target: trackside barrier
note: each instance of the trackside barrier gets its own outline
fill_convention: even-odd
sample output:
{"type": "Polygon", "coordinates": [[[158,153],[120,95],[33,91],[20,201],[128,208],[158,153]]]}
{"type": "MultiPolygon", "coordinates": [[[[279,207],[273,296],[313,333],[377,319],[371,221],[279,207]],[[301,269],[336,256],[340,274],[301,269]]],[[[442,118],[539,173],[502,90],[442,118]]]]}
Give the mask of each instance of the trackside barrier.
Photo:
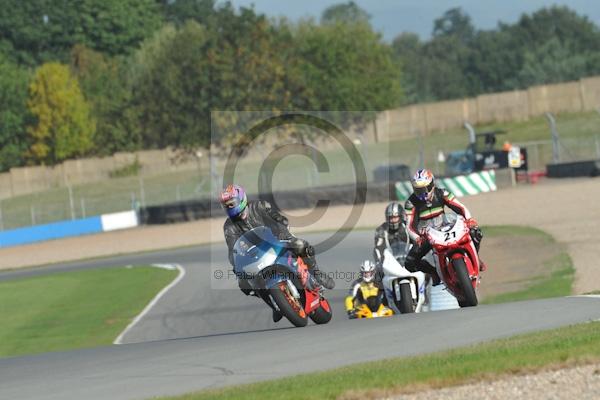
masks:
{"type": "MultiPolygon", "coordinates": [[[[447,189],[456,196],[460,197],[493,191],[497,191],[496,180],[496,175],[494,170],[490,170],[447,178],[440,178],[436,179],[436,184],[447,189]]],[[[404,201],[408,199],[412,192],[412,187],[410,181],[396,182],[396,193],[398,200],[404,201]]]]}
{"type": "Polygon", "coordinates": [[[600,160],[586,160],[588,161],[569,162],[553,164],[547,164],[547,176],[550,178],[560,178],[583,177],[595,177],[600,175],[600,160]]]}
{"type": "MultiPolygon", "coordinates": [[[[395,197],[395,187],[393,182],[369,183],[365,191],[357,191],[356,185],[342,185],[304,189],[305,190],[275,192],[272,197],[259,195],[259,199],[271,201],[279,209],[286,210],[315,207],[321,201],[326,200],[330,206],[351,204],[365,202],[378,202],[389,201],[395,197]]],[[[154,206],[141,207],[139,212],[141,224],[156,224],[175,223],[206,218],[217,215],[222,218],[223,212],[219,203],[210,199],[196,200],[165,204],[154,206]]],[[[257,197],[249,195],[251,200],[257,197]]]]}
{"type": "Polygon", "coordinates": [[[135,211],[122,212],[68,221],[63,221],[46,224],[14,229],[0,232],[0,248],[61,238],[77,236],[110,231],[134,227],[139,225],[138,217],[135,211]]]}

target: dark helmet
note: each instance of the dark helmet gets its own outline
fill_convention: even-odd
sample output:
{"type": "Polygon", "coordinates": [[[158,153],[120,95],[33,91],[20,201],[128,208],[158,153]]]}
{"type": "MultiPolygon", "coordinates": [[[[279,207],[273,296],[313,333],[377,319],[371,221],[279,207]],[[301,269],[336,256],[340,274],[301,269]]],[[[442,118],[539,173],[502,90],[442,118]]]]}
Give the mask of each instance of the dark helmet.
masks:
{"type": "Polygon", "coordinates": [[[385,213],[386,221],[388,224],[389,229],[394,230],[398,230],[401,223],[405,223],[406,215],[404,209],[398,202],[395,201],[388,204],[386,208],[385,213]]]}

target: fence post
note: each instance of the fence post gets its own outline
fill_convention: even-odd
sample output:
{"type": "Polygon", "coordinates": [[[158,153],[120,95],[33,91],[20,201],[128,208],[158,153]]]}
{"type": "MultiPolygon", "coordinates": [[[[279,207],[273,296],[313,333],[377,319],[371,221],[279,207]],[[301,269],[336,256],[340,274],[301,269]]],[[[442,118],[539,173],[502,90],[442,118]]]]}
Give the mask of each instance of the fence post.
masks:
{"type": "Polygon", "coordinates": [[[143,178],[140,174],[139,178],[140,190],[140,196],[141,206],[144,207],[145,207],[146,203],[145,194],[144,183],[143,178]]]}
{"type": "Polygon", "coordinates": [[[539,146],[541,146],[537,144],[534,146],[535,152],[535,161],[536,169],[538,169],[540,168],[539,153],[539,146]]]}
{"type": "Polygon", "coordinates": [[[71,184],[67,185],[67,186],[69,197],[70,211],[71,215],[71,219],[74,220],[75,218],[75,213],[73,196],[71,184]]]}
{"type": "Polygon", "coordinates": [[[557,163],[560,162],[560,156],[559,135],[556,126],[556,122],[554,116],[549,112],[545,114],[549,122],[552,137],[553,145],[553,163],[557,163]]]}
{"type": "Polygon", "coordinates": [[[33,204],[30,205],[30,210],[32,226],[36,225],[35,214],[35,209],[33,204]]]}

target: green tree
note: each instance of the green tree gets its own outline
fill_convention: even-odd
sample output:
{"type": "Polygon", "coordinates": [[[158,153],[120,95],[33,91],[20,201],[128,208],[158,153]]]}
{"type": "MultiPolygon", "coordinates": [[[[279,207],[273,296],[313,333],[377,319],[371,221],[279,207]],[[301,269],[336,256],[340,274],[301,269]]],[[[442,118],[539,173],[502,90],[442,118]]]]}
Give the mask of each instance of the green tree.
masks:
{"type": "Polygon", "coordinates": [[[392,50],[402,72],[401,77],[401,84],[404,94],[404,102],[409,103],[415,103],[425,99],[428,95],[423,95],[423,92],[429,93],[431,97],[431,88],[427,86],[430,83],[425,79],[424,68],[426,68],[425,58],[423,55],[423,44],[417,34],[405,32],[396,37],[392,43],[392,50]]]}
{"type": "Polygon", "coordinates": [[[587,62],[588,55],[579,53],[573,53],[568,47],[564,45],[555,37],[545,43],[539,48],[529,51],[524,54],[524,63],[521,69],[516,76],[516,81],[515,86],[526,87],[532,86],[538,84],[545,84],[575,80],[586,75],[588,67],[587,62]]]}
{"type": "Polygon", "coordinates": [[[208,34],[204,27],[190,20],[179,31],[170,26],[165,27],[143,45],[134,58],[143,64],[131,66],[134,70],[133,85],[133,98],[132,103],[136,110],[137,124],[137,131],[145,148],[163,148],[169,146],[182,147],[193,142],[207,143],[209,128],[207,92],[212,92],[209,70],[210,57],[218,57],[218,54],[206,54],[205,50],[208,40],[208,34]]]}
{"type": "Polygon", "coordinates": [[[31,144],[27,154],[29,161],[34,164],[48,164],[53,165],[71,157],[85,155],[93,146],[93,135],[95,131],[95,123],[90,117],[89,107],[80,90],[77,79],[72,76],[67,66],[57,63],[47,63],[37,69],[29,86],[29,99],[27,103],[29,110],[35,119],[34,124],[28,127],[27,131],[30,137],[31,144]]]}
{"type": "Polygon", "coordinates": [[[464,13],[461,8],[453,8],[446,11],[441,17],[434,20],[433,37],[446,36],[453,36],[459,39],[461,42],[466,43],[472,40],[475,33],[475,29],[468,14],[464,13]]]}
{"type": "Polygon", "coordinates": [[[80,84],[82,92],[90,105],[91,114],[96,123],[96,132],[94,136],[94,154],[101,155],[109,155],[119,151],[131,151],[139,149],[141,145],[141,138],[134,134],[129,124],[131,120],[131,110],[129,106],[132,91],[127,70],[127,66],[120,58],[110,57],[80,45],[76,45],[71,52],[71,67],[80,84]]]}
{"type": "Polygon", "coordinates": [[[67,61],[70,49],[77,43],[83,44],[90,48],[113,55],[130,53],[144,39],[152,34],[160,25],[162,18],[159,7],[155,0],[77,0],[63,1],[41,0],[4,0],[0,9],[0,37],[9,43],[16,59],[23,63],[34,65],[45,61],[56,60],[67,61]]]}
{"type": "Polygon", "coordinates": [[[349,24],[341,23],[318,26],[311,23],[302,23],[294,34],[294,47],[300,63],[300,70],[304,86],[309,88],[300,104],[296,103],[301,109],[314,110],[348,110],[371,111],[388,109],[399,105],[402,99],[400,84],[400,70],[393,59],[391,48],[381,40],[380,35],[374,32],[368,24],[349,24]]]}
{"type": "Polygon", "coordinates": [[[516,72],[520,70],[523,64],[523,53],[517,50],[521,45],[519,39],[506,30],[490,30],[488,31],[481,31],[476,34],[471,47],[471,52],[467,67],[470,72],[470,92],[474,95],[481,93],[486,93],[512,90],[516,88],[514,79],[516,72]]]}
{"type": "Polygon", "coordinates": [[[215,8],[216,0],[174,0],[163,2],[162,7],[163,13],[167,22],[180,26],[190,19],[202,24],[209,24],[211,19],[215,18],[215,8]]]}
{"type": "Polygon", "coordinates": [[[354,124],[360,126],[375,117],[375,111],[398,107],[402,101],[402,93],[400,85],[400,68],[393,58],[391,49],[367,23],[350,24],[342,22],[319,25],[309,22],[302,22],[294,29],[292,47],[297,64],[289,72],[293,77],[293,97],[292,102],[294,109],[318,111],[349,111],[342,114],[328,114],[328,118],[334,117],[334,122],[344,127],[354,124]]]}
{"type": "Polygon", "coordinates": [[[325,24],[342,22],[347,23],[368,23],[370,19],[370,15],[353,1],[349,1],[346,3],[341,3],[333,5],[324,10],[321,17],[321,23],[325,24]]]}
{"type": "MultiPolygon", "coordinates": [[[[548,8],[543,8],[531,14],[523,14],[517,23],[513,25],[500,24],[498,29],[507,31],[512,35],[519,38],[520,48],[533,49],[554,38],[558,39],[562,43],[569,43],[574,51],[595,51],[600,50],[600,32],[597,26],[585,16],[580,16],[574,11],[564,6],[555,6],[548,8]]],[[[518,50],[518,47],[512,50],[518,50]]]]}
{"type": "Polygon", "coordinates": [[[475,30],[468,15],[458,8],[450,9],[434,22],[432,40],[422,43],[409,35],[400,35],[393,43],[394,52],[402,65],[404,85],[409,102],[414,102],[458,98],[486,93],[526,88],[532,85],[565,81],[600,73],[600,29],[587,18],[565,7],[552,7],[541,9],[531,14],[523,14],[516,24],[499,24],[497,29],[482,31],[475,30]]]}
{"type": "Polygon", "coordinates": [[[5,171],[13,167],[19,166],[23,165],[23,154],[27,148],[28,141],[26,136],[25,125],[27,118],[27,111],[26,107],[27,97],[27,90],[29,75],[26,69],[19,67],[15,64],[4,59],[0,55],[0,171],[5,171]]]}
{"type": "Polygon", "coordinates": [[[173,146],[185,148],[208,145],[211,138],[211,110],[280,110],[290,108],[293,92],[289,89],[295,79],[286,74],[296,63],[289,50],[291,39],[290,33],[285,27],[272,24],[264,16],[255,14],[251,9],[241,9],[237,12],[227,4],[216,9],[213,21],[207,27],[190,19],[180,27],[166,26],[150,40],[146,41],[135,55],[132,69],[135,106],[138,114],[138,128],[143,139],[144,146],[158,148],[173,146]]]}

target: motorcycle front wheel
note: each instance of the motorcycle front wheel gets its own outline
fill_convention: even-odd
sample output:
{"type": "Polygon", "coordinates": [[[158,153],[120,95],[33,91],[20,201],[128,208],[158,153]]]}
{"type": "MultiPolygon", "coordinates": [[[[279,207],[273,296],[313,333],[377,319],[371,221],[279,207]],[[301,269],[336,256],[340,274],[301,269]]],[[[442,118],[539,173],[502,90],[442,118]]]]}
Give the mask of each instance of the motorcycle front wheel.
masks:
{"type": "Polygon", "coordinates": [[[277,305],[282,315],[286,317],[295,327],[302,327],[306,326],[308,322],[308,318],[304,310],[302,303],[297,299],[293,295],[290,291],[285,280],[269,290],[271,297],[277,305]]]}
{"type": "Polygon", "coordinates": [[[412,296],[412,292],[409,283],[405,282],[399,284],[400,299],[395,299],[396,305],[402,314],[409,313],[414,313],[414,310],[412,296]]]}
{"type": "Polygon", "coordinates": [[[478,305],[478,300],[471,280],[469,276],[465,262],[462,258],[452,259],[452,264],[455,272],[457,276],[459,282],[463,293],[464,299],[459,300],[460,307],[472,307],[478,305]]]}

